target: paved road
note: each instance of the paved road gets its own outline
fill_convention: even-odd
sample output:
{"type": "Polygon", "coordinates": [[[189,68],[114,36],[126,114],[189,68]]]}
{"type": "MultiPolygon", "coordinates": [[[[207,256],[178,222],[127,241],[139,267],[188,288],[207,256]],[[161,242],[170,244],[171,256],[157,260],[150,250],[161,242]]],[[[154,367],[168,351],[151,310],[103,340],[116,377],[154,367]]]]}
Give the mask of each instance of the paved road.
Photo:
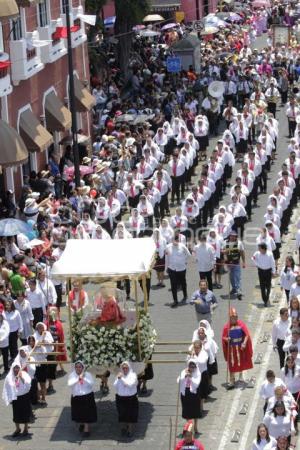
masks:
{"type": "MultiPolygon", "coordinates": [[[[11,408],[2,407],[0,449],[11,449],[17,447],[21,449],[35,448],[68,450],[80,447],[87,449],[149,449],[165,450],[169,449],[170,418],[174,426],[178,391],[176,383],[176,378],[184,364],[155,364],[155,379],[149,383],[149,395],[140,398],[140,418],[134,441],[118,441],[119,435],[113,393],[104,398],[97,392],[97,401],[99,417],[97,425],[93,426],[92,435],[88,441],[81,441],[77,430],[70,420],[69,395],[65,377],[56,381],[55,385],[57,393],[48,397],[48,408],[36,410],[37,421],[31,426],[32,435],[28,440],[12,441],[9,436],[13,430],[11,408]]],[[[206,450],[242,450],[251,448],[250,444],[254,437],[256,426],[262,417],[262,406],[257,396],[257,390],[242,387],[233,391],[226,391],[224,385],[226,378],[226,366],[220,351],[218,359],[219,365],[219,375],[215,377],[214,383],[217,388],[205,405],[205,416],[200,422],[200,439],[204,444],[206,450]],[[242,431],[239,443],[231,443],[231,436],[236,428],[242,431]],[[250,403],[247,415],[239,415],[239,411],[244,402],[250,403]]],[[[270,341],[261,343],[262,334],[270,332],[271,323],[266,321],[271,311],[275,316],[278,309],[278,303],[267,309],[262,308],[257,282],[256,270],[249,266],[243,273],[242,279],[244,296],[242,301],[235,300],[231,303],[237,307],[240,316],[249,325],[254,341],[254,354],[262,352],[264,356],[262,364],[256,366],[248,375],[257,377],[257,386],[267,367],[272,367],[278,371],[277,355],[272,354],[270,341]]],[[[190,341],[197,324],[196,317],[193,307],[186,305],[173,310],[169,306],[171,295],[169,291],[169,281],[166,281],[166,288],[152,291],[150,310],[161,341],[190,341]]],[[[216,291],[219,301],[219,306],[213,318],[213,325],[219,347],[221,329],[227,319],[228,306],[226,274],[223,279],[224,288],[216,291]]],[[[281,110],[278,115],[281,124],[278,142],[278,156],[269,178],[269,192],[275,181],[286,151],[286,123],[284,114],[281,110]]],[[[251,233],[257,234],[256,228],[260,228],[267,203],[267,195],[260,195],[258,207],[254,210],[252,223],[247,224],[247,235],[251,233]]],[[[191,262],[188,272],[188,291],[190,295],[198,285],[198,275],[195,264],[191,262]]],[[[250,258],[255,246],[247,240],[246,244],[247,264],[250,265],[250,258]]],[[[173,355],[165,358],[185,360],[184,355],[173,355]]],[[[183,425],[179,407],[179,431],[183,425]]],[[[223,201],[228,204],[228,195],[223,201]]],[[[4,382],[0,381],[0,390],[4,382]]]]}

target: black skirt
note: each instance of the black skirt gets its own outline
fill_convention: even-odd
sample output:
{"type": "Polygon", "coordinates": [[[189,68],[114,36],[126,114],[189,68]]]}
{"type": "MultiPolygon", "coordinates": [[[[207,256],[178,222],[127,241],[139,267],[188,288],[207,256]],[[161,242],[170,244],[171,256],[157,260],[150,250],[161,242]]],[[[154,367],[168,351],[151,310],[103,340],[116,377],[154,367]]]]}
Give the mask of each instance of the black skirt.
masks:
{"type": "MultiPolygon", "coordinates": [[[[47,379],[54,380],[56,379],[56,372],[57,364],[56,364],[52,363],[54,364],[49,364],[46,366],[47,378],[47,379]]],[[[47,361],[55,361],[55,356],[53,355],[48,355],[47,357],[47,361]]]]}
{"type": "Polygon", "coordinates": [[[189,420],[192,419],[201,418],[200,399],[200,397],[198,391],[194,394],[190,392],[190,389],[186,388],[184,397],[181,393],[182,414],[182,418],[189,420]]]}
{"type": "Polygon", "coordinates": [[[118,413],[118,421],[121,423],[137,423],[138,419],[138,412],[139,408],[138,399],[136,394],[132,396],[120,396],[116,393],[116,405],[118,413]]]}
{"type": "Polygon", "coordinates": [[[209,142],[208,135],[204,136],[197,136],[196,138],[199,144],[199,151],[205,151],[207,148],[209,144],[209,142]]]}
{"type": "Polygon", "coordinates": [[[237,153],[243,153],[243,154],[247,152],[248,146],[248,141],[244,139],[240,139],[240,140],[236,145],[236,149],[237,153]]]}
{"type": "Polygon", "coordinates": [[[97,422],[97,409],[93,392],[85,395],[71,397],[71,415],[72,421],[82,424],[87,423],[92,423],[97,422]]]}
{"type": "Polygon", "coordinates": [[[30,394],[28,391],[28,393],[21,396],[18,396],[17,399],[12,401],[13,415],[13,421],[18,424],[26,424],[30,422],[31,414],[32,410],[31,409],[31,403],[30,394]]]}
{"type": "Polygon", "coordinates": [[[31,381],[31,386],[29,394],[30,394],[30,400],[32,405],[36,405],[38,402],[38,387],[36,378],[34,376],[31,381]]]}
{"type": "Polygon", "coordinates": [[[278,260],[280,257],[280,251],[281,245],[280,243],[276,243],[276,248],[273,252],[273,256],[275,260],[278,260]]]}
{"type": "Polygon", "coordinates": [[[201,380],[200,384],[198,388],[198,393],[200,398],[203,399],[207,399],[207,398],[209,394],[209,377],[207,369],[206,371],[202,372],[201,375],[201,380]]]}
{"type": "Polygon", "coordinates": [[[36,369],[35,376],[38,382],[42,383],[46,383],[47,377],[47,366],[42,364],[43,365],[37,366],[36,365],[36,369]]]}
{"type": "Polygon", "coordinates": [[[157,253],[156,261],[154,266],[154,270],[156,270],[158,272],[164,272],[165,268],[165,257],[164,255],[161,259],[157,253]]]}
{"type": "Polygon", "coordinates": [[[210,364],[208,364],[208,372],[209,376],[212,376],[218,374],[218,368],[217,359],[215,359],[214,363],[210,364]]]}

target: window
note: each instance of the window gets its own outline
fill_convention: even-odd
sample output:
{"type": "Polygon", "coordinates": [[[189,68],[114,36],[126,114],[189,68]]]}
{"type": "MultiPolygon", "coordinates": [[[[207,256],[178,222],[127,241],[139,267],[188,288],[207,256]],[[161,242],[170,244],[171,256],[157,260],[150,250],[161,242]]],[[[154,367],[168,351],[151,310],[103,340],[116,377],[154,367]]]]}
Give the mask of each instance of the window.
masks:
{"type": "Polygon", "coordinates": [[[40,27],[44,27],[48,25],[49,23],[48,13],[47,4],[47,0],[42,1],[44,2],[38,4],[38,11],[39,25],[40,27]]]}
{"type": "Polygon", "coordinates": [[[11,21],[11,36],[14,41],[22,39],[23,35],[22,25],[21,18],[19,15],[17,18],[11,21]]]}

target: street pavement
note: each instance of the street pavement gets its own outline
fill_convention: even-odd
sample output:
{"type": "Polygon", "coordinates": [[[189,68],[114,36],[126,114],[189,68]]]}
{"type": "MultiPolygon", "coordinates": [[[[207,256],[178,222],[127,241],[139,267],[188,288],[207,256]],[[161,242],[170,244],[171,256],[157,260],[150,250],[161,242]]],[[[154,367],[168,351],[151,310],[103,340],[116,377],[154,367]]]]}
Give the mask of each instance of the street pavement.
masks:
{"type": "MultiPolygon", "coordinates": [[[[215,291],[219,304],[212,321],[216,340],[220,348],[218,356],[219,374],[213,378],[217,390],[212,393],[204,406],[205,414],[199,423],[200,439],[206,450],[251,450],[251,441],[255,438],[257,424],[262,420],[262,402],[258,396],[259,385],[263,380],[266,369],[273,368],[278,375],[279,370],[278,357],[273,351],[270,336],[272,324],[270,314],[276,317],[283,298],[276,303],[272,299],[272,306],[264,309],[258,287],[257,270],[252,266],[250,258],[255,249],[255,239],[262,224],[268,197],[277,177],[281,164],[285,158],[287,145],[287,126],[283,107],[279,109],[277,117],[280,122],[280,134],[278,139],[277,158],[269,176],[268,185],[268,194],[259,195],[258,207],[253,210],[252,222],[246,224],[245,243],[247,258],[247,267],[242,274],[242,288],[244,295],[242,301],[231,299],[231,305],[236,307],[240,317],[249,327],[253,340],[255,361],[258,354],[262,354],[262,364],[255,364],[253,369],[247,373],[246,378],[256,377],[254,388],[249,388],[244,384],[231,391],[225,390],[226,376],[226,367],[221,348],[221,336],[222,328],[228,317],[228,282],[226,273],[222,278],[223,288],[215,291]],[[230,442],[236,430],[240,432],[238,443],[230,442]],[[240,415],[240,410],[248,405],[247,414],[240,415]]],[[[13,430],[11,407],[1,406],[1,422],[0,450],[17,448],[22,449],[42,448],[44,450],[71,450],[81,447],[85,449],[121,449],[168,450],[171,436],[172,449],[174,440],[178,395],[177,377],[185,365],[185,354],[153,355],[154,360],[177,360],[181,362],[154,364],[154,379],[148,383],[148,395],[139,398],[140,404],[139,422],[133,440],[121,439],[118,427],[113,388],[108,396],[102,396],[97,389],[98,422],[92,426],[92,433],[88,440],[83,441],[70,417],[70,395],[67,385],[67,375],[55,382],[56,393],[47,397],[48,408],[35,410],[36,420],[30,427],[31,434],[28,439],[13,440],[10,436],[13,430]]],[[[169,280],[166,280],[166,288],[151,290],[150,310],[158,335],[159,341],[190,342],[197,323],[194,307],[187,304],[171,310],[171,296],[169,280]]],[[[194,260],[191,261],[187,270],[188,292],[189,296],[197,288],[199,277],[194,260]]],[[[292,234],[284,237],[283,253],[294,252],[293,227],[292,234]]],[[[155,350],[187,350],[187,345],[174,345],[172,346],[157,346],[155,350]]],[[[177,435],[181,432],[184,422],[181,416],[181,408],[179,403],[177,435]]],[[[278,278],[274,282],[273,298],[279,291],[278,278]]],[[[228,193],[224,199],[224,204],[229,204],[228,193]]],[[[152,284],[156,284],[155,274],[152,274],[152,284]]],[[[211,140],[210,150],[214,145],[216,140],[211,140]]],[[[3,379],[0,383],[0,391],[3,385],[3,379]]]]}

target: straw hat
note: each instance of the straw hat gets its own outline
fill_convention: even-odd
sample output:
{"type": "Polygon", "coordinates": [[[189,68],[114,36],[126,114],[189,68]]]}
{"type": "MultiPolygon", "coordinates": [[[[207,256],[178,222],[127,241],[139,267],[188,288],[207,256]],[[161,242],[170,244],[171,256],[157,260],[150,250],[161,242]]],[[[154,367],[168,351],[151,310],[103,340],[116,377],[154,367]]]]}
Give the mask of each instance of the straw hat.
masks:
{"type": "Polygon", "coordinates": [[[30,197],[31,198],[27,198],[25,201],[25,207],[29,207],[34,205],[35,203],[35,199],[30,197]]]}
{"type": "Polygon", "coordinates": [[[88,195],[90,191],[90,186],[83,186],[81,189],[81,194],[84,195],[88,195]]]}
{"type": "Polygon", "coordinates": [[[91,158],[87,157],[84,157],[82,161],[83,164],[89,164],[91,162],[91,158]]]}

